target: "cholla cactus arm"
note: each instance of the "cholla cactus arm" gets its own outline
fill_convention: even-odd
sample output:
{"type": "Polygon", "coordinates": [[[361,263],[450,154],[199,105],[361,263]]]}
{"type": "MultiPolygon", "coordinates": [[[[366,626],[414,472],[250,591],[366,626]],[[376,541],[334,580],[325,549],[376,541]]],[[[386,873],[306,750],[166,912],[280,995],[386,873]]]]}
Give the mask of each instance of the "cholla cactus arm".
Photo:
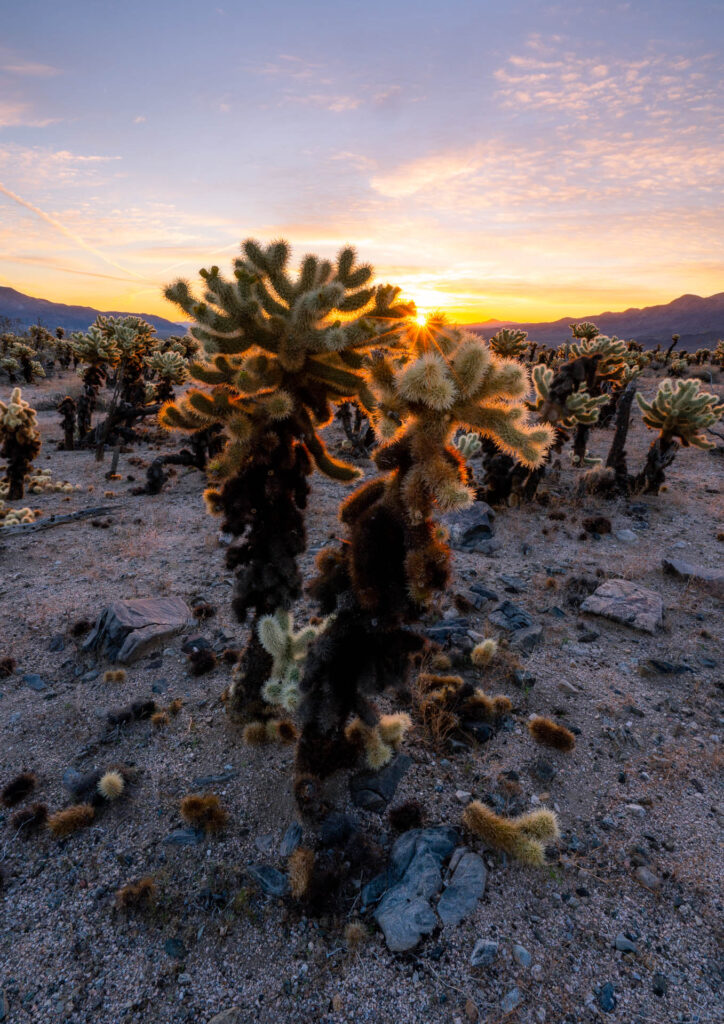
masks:
{"type": "Polygon", "coordinates": [[[497,356],[511,358],[520,359],[523,355],[528,347],[527,332],[520,330],[501,328],[489,341],[490,348],[497,356]]]}
{"type": "Polygon", "coordinates": [[[677,439],[685,446],[694,446],[706,450],[715,446],[706,438],[703,431],[718,421],[724,413],[724,401],[719,401],[715,395],[701,391],[701,382],[695,378],[682,381],[663,380],[656,395],[650,403],[639,392],[635,396],[646,426],[659,431],[662,438],[666,441],[677,439]]]}
{"type": "Polygon", "coordinates": [[[569,344],[568,349],[569,356],[573,358],[599,356],[596,368],[596,382],[608,381],[615,389],[620,389],[625,383],[628,350],[625,341],[601,335],[597,332],[592,338],[588,334],[576,336],[581,338],[580,342],[569,344]]]}
{"type": "Polygon", "coordinates": [[[600,331],[595,324],[586,321],[576,324],[571,324],[570,327],[573,337],[579,339],[583,339],[586,341],[592,341],[600,335],[600,331]]]}
{"type": "Polygon", "coordinates": [[[308,626],[295,633],[291,615],[287,610],[278,609],[274,614],[261,618],[257,627],[259,639],[263,647],[273,657],[270,676],[261,692],[265,700],[272,705],[279,705],[289,712],[295,712],[299,702],[299,682],[309,646],[323,628],[324,622],[319,626],[308,626]]]}
{"type": "Polygon", "coordinates": [[[35,410],[23,399],[20,388],[15,388],[12,392],[8,403],[0,402],[0,455],[7,460],[6,472],[8,484],[8,497],[11,501],[23,498],[25,478],[29,473],[33,459],[38,455],[41,445],[35,410]]]}
{"type": "Polygon", "coordinates": [[[479,453],[482,448],[482,443],[478,434],[474,432],[469,432],[458,437],[453,443],[464,459],[469,460],[479,453]]]}

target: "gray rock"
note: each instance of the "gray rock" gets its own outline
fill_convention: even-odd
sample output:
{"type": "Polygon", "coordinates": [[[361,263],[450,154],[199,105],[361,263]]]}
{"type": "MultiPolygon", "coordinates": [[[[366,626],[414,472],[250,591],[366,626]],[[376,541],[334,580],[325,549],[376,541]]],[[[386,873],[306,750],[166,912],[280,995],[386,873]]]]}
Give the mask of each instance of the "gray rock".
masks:
{"type": "Polygon", "coordinates": [[[624,580],[608,580],[596,589],[596,591],[584,600],[580,607],[581,611],[599,615],[652,634],[663,624],[663,604],[659,595],[635,583],[624,580]]]}
{"type": "Polygon", "coordinates": [[[663,997],[666,993],[668,988],[668,981],[667,976],[660,972],[656,972],[653,977],[652,989],[654,994],[659,997],[663,997]]]}
{"type": "Polygon", "coordinates": [[[300,824],[295,821],[290,824],[285,833],[281,843],[279,852],[281,857],[286,858],[290,856],[298,847],[302,837],[302,829],[300,824]]]}
{"type": "Polygon", "coordinates": [[[26,685],[35,692],[41,692],[47,689],[47,685],[38,674],[32,673],[24,675],[23,679],[26,685]]]}
{"type": "Polygon", "coordinates": [[[682,560],[671,558],[664,558],[661,563],[664,572],[683,580],[692,580],[703,585],[707,589],[719,598],[724,599],[724,569],[702,567],[682,560]]]}
{"type": "Polygon", "coordinates": [[[607,982],[602,986],[598,995],[598,1002],[601,1009],[605,1012],[612,1013],[617,1004],[613,983],[607,982]]]}
{"type": "Polygon", "coordinates": [[[350,793],[352,801],[356,806],[371,811],[382,813],[392,799],[402,778],[413,762],[407,754],[398,754],[391,762],[379,771],[360,773],[350,778],[350,793]]]}
{"type": "Polygon", "coordinates": [[[470,961],[472,966],[487,966],[493,963],[497,956],[498,952],[498,943],[492,940],[478,939],[472,952],[470,961]]]}
{"type": "Polygon", "coordinates": [[[83,646],[83,650],[96,650],[115,662],[128,663],[136,660],[184,629],[192,620],[191,610],[182,599],[174,597],[160,597],[114,602],[102,611],[83,646]]]}
{"type": "Polygon", "coordinates": [[[615,937],[614,946],[616,950],[623,952],[636,952],[636,945],[626,937],[624,933],[620,933],[615,937]]]}
{"type": "Polygon", "coordinates": [[[508,1014],[513,1012],[521,1002],[523,997],[519,989],[515,987],[505,995],[501,1001],[501,1008],[504,1014],[508,1014]]]}
{"type": "Polygon", "coordinates": [[[187,954],[186,948],[181,940],[177,938],[171,938],[165,941],[164,948],[165,952],[170,956],[177,959],[184,959],[187,954]]]}
{"type": "Polygon", "coordinates": [[[438,925],[438,919],[429,901],[442,887],[441,865],[454,849],[458,838],[455,830],[445,826],[412,830],[402,835],[394,844],[387,873],[366,886],[362,897],[367,903],[373,894],[370,889],[374,882],[384,893],[373,915],[383,932],[389,949],[398,952],[414,948],[422,936],[432,931],[438,925]]]}
{"type": "Polygon", "coordinates": [[[533,626],[533,619],[525,610],[517,606],[509,600],[504,600],[499,607],[489,614],[488,618],[491,623],[510,632],[522,629],[526,629],[533,626]]]}
{"type": "Polygon", "coordinates": [[[520,629],[515,631],[511,640],[511,647],[519,651],[524,654],[528,654],[532,652],[541,640],[543,636],[543,626],[539,624],[535,624],[527,628],[520,629]]]}
{"type": "Polygon", "coordinates": [[[623,529],[616,532],[615,536],[620,541],[624,543],[633,543],[638,540],[638,536],[633,530],[627,529],[623,529]]]}
{"type": "Polygon", "coordinates": [[[521,944],[514,944],[513,949],[513,956],[516,962],[521,966],[528,969],[532,963],[532,956],[521,944]]]}
{"type": "Polygon", "coordinates": [[[192,781],[192,788],[196,790],[208,788],[210,786],[225,783],[236,777],[237,773],[235,770],[231,769],[220,773],[196,777],[192,781]]]}
{"type": "Polygon", "coordinates": [[[485,502],[476,502],[462,510],[445,514],[440,519],[449,532],[450,545],[457,550],[476,551],[484,554],[488,553],[493,531],[494,512],[485,502]]]}
{"type": "Polygon", "coordinates": [[[515,593],[521,593],[527,590],[527,583],[518,577],[506,574],[501,574],[497,577],[503,584],[506,592],[515,593]]]}
{"type": "Polygon", "coordinates": [[[484,863],[477,854],[469,851],[463,853],[454,871],[449,884],[441,896],[437,906],[437,913],[445,926],[455,926],[472,913],[483,894],[485,888],[487,873],[484,863]]]}
{"type": "Polygon", "coordinates": [[[634,872],[634,876],[639,883],[645,887],[653,891],[659,891],[661,887],[661,881],[657,875],[645,866],[638,866],[634,872]]]}
{"type": "Polygon", "coordinates": [[[58,634],[51,638],[48,649],[51,652],[62,652],[65,648],[65,639],[63,634],[58,634]]]}
{"type": "Polygon", "coordinates": [[[242,1010],[237,1008],[230,1008],[215,1015],[209,1020],[208,1024],[243,1024],[242,1010]]]}
{"type": "Polygon", "coordinates": [[[260,864],[251,864],[247,869],[249,873],[260,886],[264,892],[270,895],[280,897],[286,894],[289,889],[289,883],[287,877],[279,871],[269,866],[260,864]]]}
{"type": "Polygon", "coordinates": [[[173,831],[163,840],[163,845],[186,846],[198,845],[204,842],[204,834],[203,830],[191,828],[181,828],[173,831]]]}

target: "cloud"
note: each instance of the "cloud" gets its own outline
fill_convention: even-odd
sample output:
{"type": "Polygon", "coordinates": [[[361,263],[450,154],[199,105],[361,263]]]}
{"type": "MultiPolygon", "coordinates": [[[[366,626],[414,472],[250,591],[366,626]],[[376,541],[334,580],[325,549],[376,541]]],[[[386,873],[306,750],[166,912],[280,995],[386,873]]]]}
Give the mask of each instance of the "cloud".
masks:
{"type": "Polygon", "coordinates": [[[61,73],[60,69],[54,67],[46,64],[24,61],[17,61],[0,65],[0,72],[15,75],[33,77],[51,77],[61,73]]]}

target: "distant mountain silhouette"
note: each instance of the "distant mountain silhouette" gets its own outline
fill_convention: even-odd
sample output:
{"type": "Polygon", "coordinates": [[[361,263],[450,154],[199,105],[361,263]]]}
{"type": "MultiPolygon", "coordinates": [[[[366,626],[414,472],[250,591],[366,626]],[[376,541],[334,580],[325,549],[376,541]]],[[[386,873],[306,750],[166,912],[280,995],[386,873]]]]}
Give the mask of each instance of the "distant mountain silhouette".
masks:
{"type": "Polygon", "coordinates": [[[577,317],[566,317],[549,323],[520,323],[492,320],[467,326],[473,331],[487,337],[491,336],[501,327],[516,327],[527,331],[530,339],[549,345],[557,345],[572,338],[570,328],[571,323],[590,321],[596,324],[603,334],[636,340],[648,347],[653,347],[658,343],[669,345],[673,333],[680,334],[679,349],[692,351],[699,347],[709,346],[724,335],[724,291],[708,297],[686,294],[667,304],[641,308],[632,308],[622,312],[608,312],[577,317]]]}
{"type": "MultiPolygon", "coordinates": [[[[24,329],[34,324],[40,324],[53,332],[56,327],[62,327],[67,331],[85,331],[94,321],[101,311],[91,307],[67,305],[29,296],[8,287],[0,287],[0,319],[5,318],[11,321],[10,330],[24,329]]],[[[186,325],[182,323],[175,323],[164,318],[144,313],[132,314],[114,311],[104,313],[104,315],[118,316],[138,315],[155,327],[158,335],[164,337],[174,334],[186,334],[186,325]]]]}

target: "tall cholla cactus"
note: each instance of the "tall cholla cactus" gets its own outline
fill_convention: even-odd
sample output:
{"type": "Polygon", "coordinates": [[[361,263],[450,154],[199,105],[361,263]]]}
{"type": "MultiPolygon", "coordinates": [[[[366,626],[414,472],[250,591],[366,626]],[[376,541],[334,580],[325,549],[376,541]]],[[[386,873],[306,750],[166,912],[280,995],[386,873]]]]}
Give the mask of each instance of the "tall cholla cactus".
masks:
{"type": "Polygon", "coordinates": [[[93,413],[96,407],[99,388],[106,380],[110,368],[117,366],[122,357],[114,334],[103,330],[96,323],[90,327],[87,333],[75,332],[70,336],[74,358],[86,366],[81,372],[84,388],[77,404],[77,420],[80,441],[88,434],[91,428],[93,413]]]}
{"type": "Polygon", "coordinates": [[[718,340],[711,358],[711,362],[720,366],[720,367],[724,367],[724,340],[718,340]]]}
{"type": "Polygon", "coordinates": [[[701,391],[701,381],[694,379],[675,381],[668,379],[662,382],[653,401],[649,402],[639,393],[635,395],[647,428],[660,431],[650,448],[645,466],[634,485],[648,493],[658,493],[665,479],[664,470],[674,459],[679,441],[683,447],[693,446],[705,450],[713,448],[714,444],[708,440],[703,432],[719,420],[724,413],[724,401],[719,401],[715,395],[701,391]]]}
{"type": "Polygon", "coordinates": [[[146,362],[149,369],[158,379],[159,383],[156,387],[155,393],[158,400],[164,402],[173,400],[174,396],[173,385],[183,384],[188,379],[189,373],[187,363],[183,356],[178,351],[170,350],[163,352],[156,351],[146,362]]]}
{"type": "Polygon", "coordinates": [[[144,372],[147,358],[151,355],[154,342],[155,328],[138,316],[119,317],[101,316],[96,319],[95,325],[108,340],[112,340],[117,347],[119,355],[119,380],[120,400],[133,406],[142,406],[145,402],[144,372]]]}
{"type": "Polygon", "coordinates": [[[541,414],[543,419],[547,419],[565,428],[570,428],[580,423],[591,425],[597,421],[600,410],[609,400],[607,395],[591,396],[583,386],[562,396],[564,404],[561,408],[555,409],[550,390],[556,376],[554,370],[544,365],[537,365],[532,372],[532,378],[535,391],[535,399],[530,405],[531,409],[541,414]]]}
{"type": "Polygon", "coordinates": [[[24,494],[24,482],[34,458],[38,455],[41,446],[40,437],[37,427],[36,413],[22,397],[20,388],[15,388],[12,392],[8,405],[0,401],[0,454],[7,461],[6,474],[8,485],[8,497],[10,501],[21,499],[24,494]]]}
{"type": "Polygon", "coordinates": [[[423,639],[404,627],[417,619],[432,596],[446,586],[449,574],[449,549],[435,517],[438,513],[463,508],[472,501],[465,461],[450,439],[461,426],[476,430],[529,466],[539,466],[554,435],[550,426],[530,426],[522,399],[529,385],[522,364],[494,357],[481,339],[452,330],[432,333],[423,330],[411,337],[407,362],[383,354],[371,363],[370,379],[379,405],[373,417],[378,432],[389,439],[372,456],[381,474],[362,485],[342,505],[339,518],[347,528],[347,540],[340,549],[322,551],[318,558],[319,575],[310,588],[325,614],[335,614],[309,652],[301,685],[301,734],[297,752],[296,796],[302,811],[312,814],[320,810],[321,779],[358,757],[357,742],[376,729],[378,717],[371,699],[389,685],[400,686],[406,675],[410,654],[420,649],[423,639]],[[349,716],[357,716],[365,729],[344,730],[349,716]]]}
{"type": "Polygon", "coordinates": [[[318,431],[332,419],[332,402],[355,399],[368,409],[373,401],[362,371],[363,356],[411,310],[397,303],[398,288],[371,285],[372,267],[358,264],[353,248],[342,249],[335,263],[306,255],[296,276],[289,271],[290,249],[285,241],[265,246],[248,239],[234,263],[234,280],[224,279],[217,266],[200,272],[206,289],[202,302],[194,297],[187,283],[179,280],[165,291],[195,322],[190,334],[203,346],[204,359],[191,362],[190,375],[201,387],[192,388],[178,403],[164,405],[159,418],[167,428],[194,432],[221,422],[227,439],[224,450],[208,467],[212,485],[205,494],[210,511],[224,514],[223,529],[236,538],[228,550],[227,565],[237,573],[233,608],[240,621],[253,612],[252,634],[235,674],[227,707],[232,716],[243,721],[269,714],[260,692],[271,672],[272,657],[258,639],[257,624],[262,617],[289,608],[302,591],[297,559],[306,546],[304,515],[308,491],[307,478],[315,468],[338,482],[353,481],[359,474],[358,469],[330,457],[318,431]]]}
{"type": "Polygon", "coordinates": [[[495,355],[506,358],[521,358],[524,354],[528,346],[527,336],[527,332],[520,330],[501,328],[489,341],[490,348],[495,355]]]}

